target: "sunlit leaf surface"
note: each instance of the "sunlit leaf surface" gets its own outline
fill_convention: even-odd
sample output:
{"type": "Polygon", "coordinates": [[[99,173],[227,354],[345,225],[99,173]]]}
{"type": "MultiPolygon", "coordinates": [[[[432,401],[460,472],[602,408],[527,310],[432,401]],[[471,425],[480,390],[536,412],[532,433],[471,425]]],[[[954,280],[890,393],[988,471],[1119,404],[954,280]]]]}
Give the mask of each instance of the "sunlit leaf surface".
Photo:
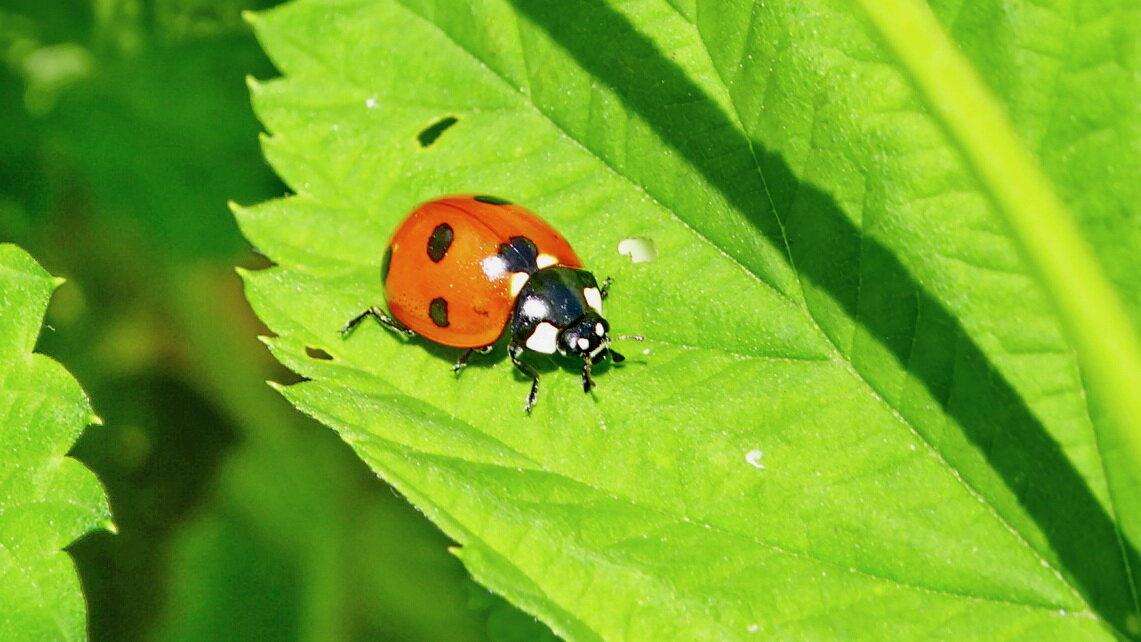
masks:
{"type": "MultiPolygon", "coordinates": [[[[830,3],[443,1],[302,1],[252,18],[259,36],[284,77],[251,85],[269,160],[296,194],[237,212],[247,238],[278,265],[245,275],[249,300],[276,336],[267,341],[277,358],[309,380],[282,390],[297,407],[336,429],[368,463],[460,544],[458,553],[475,577],[571,639],[872,638],[1082,639],[1139,634],[1130,522],[1117,517],[1137,505],[1137,488],[1099,445],[1070,345],[970,167],[917,97],[908,79],[853,12],[830,3]],[[391,230],[415,204],[454,191],[505,196],[538,212],[562,231],[596,274],[615,278],[606,313],[616,333],[643,333],[646,343],[619,345],[630,359],[598,373],[598,390],[584,397],[573,364],[542,364],[543,391],[532,417],[521,412],[527,386],[499,351],[455,377],[448,366],[459,352],[397,337],[371,324],[343,341],[337,330],[365,306],[382,302],[378,268],[391,230]],[[656,260],[634,263],[617,248],[627,238],[652,239],[656,260]]],[[[1068,196],[1063,158],[1047,167],[1068,196]]],[[[994,64],[996,85],[1009,78],[1005,60],[994,64]]],[[[1035,154],[1055,143],[1048,137],[1032,141],[1035,154]]],[[[1051,101],[1085,100],[1059,91],[1051,101]]]]}

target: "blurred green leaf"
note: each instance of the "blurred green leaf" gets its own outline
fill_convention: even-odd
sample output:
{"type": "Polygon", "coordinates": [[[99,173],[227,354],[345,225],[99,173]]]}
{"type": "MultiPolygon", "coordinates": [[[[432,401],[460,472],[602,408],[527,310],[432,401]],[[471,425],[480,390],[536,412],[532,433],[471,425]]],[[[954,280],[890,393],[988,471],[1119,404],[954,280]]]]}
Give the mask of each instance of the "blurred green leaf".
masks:
{"type": "Polygon", "coordinates": [[[14,245],[0,243],[0,418],[0,547],[0,639],[84,639],[86,630],[85,605],[72,560],[62,549],[92,529],[109,526],[110,514],[106,495],[92,472],[66,454],[87,424],[98,422],[84,393],[71,375],[57,362],[32,352],[51,293],[59,284],[28,255],[14,245]]]}
{"type": "MultiPolygon", "coordinates": [[[[268,342],[276,357],[309,380],[282,390],[299,408],[325,422],[461,545],[458,553],[477,579],[573,639],[699,639],[747,637],[1078,639],[1139,636],[1134,520],[1138,488],[1111,445],[1100,442],[1074,354],[1034,273],[1028,270],[969,161],[947,139],[893,56],[870,37],[860,16],[828,3],[683,2],[301,1],[256,17],[257,34],[285,77],[252,86],[256,110],[269,130],[265,154],[297,195],[238,211],[243,232],[279,265],[246,275],[247,297],[276,336],[268,342]],[[364,306],[381,302],[378,269],[390,231],[414,205],[444,192],[496,193],[533,208],[563,231],[596,274],[616,277],[607,315],[616,332],[646,334],[645,349],[599,375],[595,394],[583,398],[574,368],[547,366],[535,415],[521,413],[526,385],[499,354],[454,377],[447,366],[454,353],[367,326],[344,342],[336,331],[364,306]],[[629,236],[653,239],[659,259],[634,265],[615,250],[629,236]]],[[[1135,137],[1094,160],[1106,168],[1137,147],[1135,137]]],[[[1126,18],[1105,7],[1103,18],[1117,24],[1126,18]]],[[[1065,111],[1066,93],[1049,96],[1065,111]]]]}
{"type": "Polygon", "coordinates": [[[237,639],[291,639],[336,640],[378,639],[480,641],[483,616],[467,607],[464,597],[462,568],[445,553],[446,539],[387,488],[380,487],[360,462],[346,458],[346,449],[307,421],[295,426],[272,421],[277,438],[255,435],[229,456],[219,481],[216,496],[176,537],[171,554],[171,594],[155,640],[199,640],[214,637],[220,630],[237,639]]]}
{"type": "Polygon", "coordinates": [[[146,239],[172,260],[233,255],[244,246],[225,204],[228,198],[263,198],[280,190],[279,183],[266,171],[250,134],[257,129],[240,84],[243,75],[267,68],[267,63],[251,38],[226,37],[150,49],[145,55],[116,62],[70,92],[60,103],[53,120],[63,136],[56,141],[69,156],[92,192],[99,216],[127,220],[146,233],[146,239]],[[109,150],[114,150],[114,159],[108,159],[109,150]]]}
{"type": "MultiPolygon", "coordinates": [[[[465,571],[447,551],[448,539],[374,476],[330,431],[319,431],[262,382],[282,373],[255,337],[256,325],[231,266],[247,248],[225,204],[227,199],[260,200],[284,191],[261,155],[243,76],[271,69],[239,10],[268,4],[260,0],[148,0],[100,5],[97,25],[83,7],[21,1],[0,11],[0,48],[9,54],[0,77],[0,237],[21,239],[55,273],[68,274],[69,283],[53,303],[41,350],[68,364],[98,403],[107,427],[85,434],[72,453],[98,473],[114,503],[118,534],[98,533],[72,546],[88,602],[89,635],[96,639],[187,639],[226,630],[237,636],[310,635],[314,639],[485,640],[488,614],[468,608],[465,571]],[[85,76],[61,79],[65,53],[89,54],[94,62],[85,76]]],[[[496,619],[511,610],[501,602],[496,619]]]]}

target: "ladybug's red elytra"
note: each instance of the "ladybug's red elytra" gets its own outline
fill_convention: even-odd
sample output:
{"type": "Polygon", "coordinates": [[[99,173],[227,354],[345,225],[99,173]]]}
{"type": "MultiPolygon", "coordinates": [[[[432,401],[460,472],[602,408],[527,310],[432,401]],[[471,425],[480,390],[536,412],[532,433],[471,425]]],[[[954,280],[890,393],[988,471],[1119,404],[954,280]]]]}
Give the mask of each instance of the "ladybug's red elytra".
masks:
{"type": "MultiPolygon", "coordinates": [[[[520,358],[525,350],[583,358],[582,382],[585,393],[595,386],[590,367],[609,357],[619,363],[625,358],[610,347],[609,325],[602,315],[602,301],[607,295],[608,279],[600,286],[561,234],[531,211],[504,199],[483,195],[454,195],[441,197],[420,205],[407,216],[389,242],[382,273],[389,314],[374,305],[348,322],[341,333],[347,335],[368,316],[390,329],[408,336],[419,335],[442,345],[466,349],[453,368],[457,372],[465,366],[473,352],[488,352],[508,327],[510,334],[508,353],[515,366],[533,381],[525,409],[529,413],[537,400],[539,373],[520,358]]],[[[615,338],[643,340],[639,335],[615,338]]]]}

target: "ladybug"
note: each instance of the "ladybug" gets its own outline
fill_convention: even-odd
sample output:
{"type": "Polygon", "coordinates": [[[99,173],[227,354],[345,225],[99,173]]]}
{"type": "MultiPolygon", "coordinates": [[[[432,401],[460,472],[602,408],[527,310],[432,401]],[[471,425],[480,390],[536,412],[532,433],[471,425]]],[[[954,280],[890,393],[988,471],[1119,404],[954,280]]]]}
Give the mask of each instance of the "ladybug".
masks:
{"type": "MultiPolygon", "coordinates": [[[[510,334],[508,353],[515,367],[533,381],[524,410],[530,414],[538,395],[539,373],[520,358],[526,350],[583,359],[582,384],[587,394],[595,386],[590,368],[608,357],[618,363],[625,358],[610,347],[609,325],[601,314],[610,279],[599,284],[561,234],[532,212],[505,199],[484,195],[450,195],[420,205],[408,215],[390,240],[382,269],[386,300],[391,316],[375,305],[350,320],[341,331],[346,336],[369,316],[385,327],[407,336],[420,336],[442,345],[465,349],[452,369],[459,373],[474,352],[487,353],[506,331],[510,334]]],[[[639,335],[614,338],[644,340],[639,335]]]]}

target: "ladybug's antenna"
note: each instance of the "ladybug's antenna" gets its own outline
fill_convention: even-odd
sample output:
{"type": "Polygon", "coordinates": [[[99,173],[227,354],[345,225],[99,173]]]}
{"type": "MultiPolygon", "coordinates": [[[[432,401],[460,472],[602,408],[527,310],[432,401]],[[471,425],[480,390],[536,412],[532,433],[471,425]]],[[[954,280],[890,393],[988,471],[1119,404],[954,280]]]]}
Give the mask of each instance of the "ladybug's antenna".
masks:
{"type": "Polygon", "coordinates": [[[619,335],[621,336],[612,337],[612,340],[629,340],[644,341],[646,337],[639,335],[619,335]]]}

